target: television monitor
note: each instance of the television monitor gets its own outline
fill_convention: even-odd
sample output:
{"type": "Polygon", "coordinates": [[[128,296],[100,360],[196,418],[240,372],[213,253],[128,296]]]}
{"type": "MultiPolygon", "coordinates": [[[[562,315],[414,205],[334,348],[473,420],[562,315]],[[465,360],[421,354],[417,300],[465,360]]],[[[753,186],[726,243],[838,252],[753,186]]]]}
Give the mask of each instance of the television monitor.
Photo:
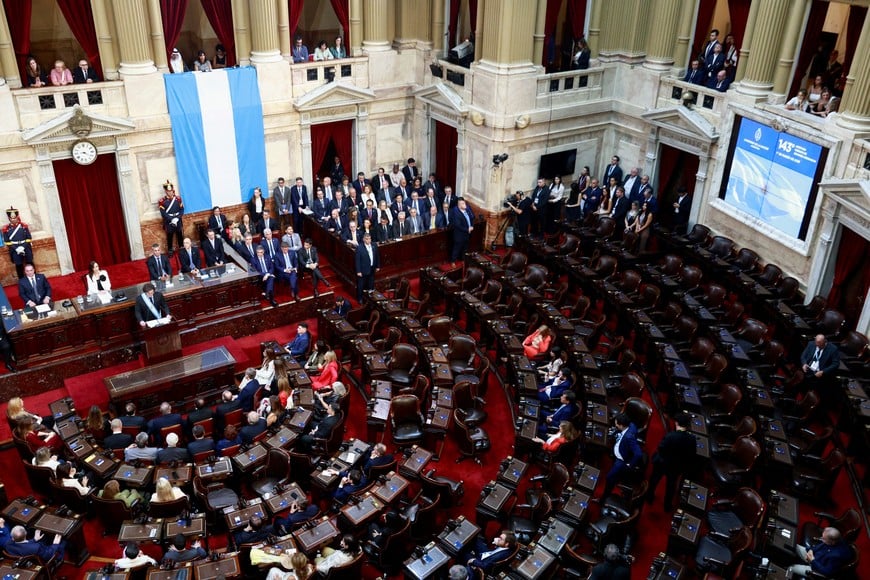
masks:
{"type": "Polygon", "coordinates": [[[787,235],[802,240],[806,238],[818,191],[818,187],[829,149],[820,145],[738,115],[735,120],[729,152],[725,166],[719,198],[740,211],[764,222],[787,235]]]}
{"type": "Polygon", "coordinates": [[[561,177],[574,174],[575,169],[577,153],[576,149],[563,151],[542,155],[540,159],[538,175],[545,178],[550,179],[557,175],[561,177]]]}

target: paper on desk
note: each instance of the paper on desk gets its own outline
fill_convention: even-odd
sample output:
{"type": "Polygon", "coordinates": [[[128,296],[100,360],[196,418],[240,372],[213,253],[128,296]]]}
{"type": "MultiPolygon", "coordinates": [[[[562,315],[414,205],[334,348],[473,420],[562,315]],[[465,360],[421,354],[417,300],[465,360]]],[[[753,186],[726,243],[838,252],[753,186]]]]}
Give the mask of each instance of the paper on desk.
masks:
{"type": "Polygon", "coordinates": [[[110,292],[105,290],[97,292],[97,297],[101,304],[104,305],[109,304],[112,300],[112,296],[110,292]]]}
{"type": "Polygon", "coordinates": [[[313,213],[314,212],[310,209],[306,207],[307,208],[300,208],[299,211],[305,215],[312,215],[313,213]]]}
{"type": "Polygon", "coordinates": [[[45,304],[39,304],[35,306],[35,309],[38,314],[44,314],[50,311],[51,309],[49,305],[45,304]]]}

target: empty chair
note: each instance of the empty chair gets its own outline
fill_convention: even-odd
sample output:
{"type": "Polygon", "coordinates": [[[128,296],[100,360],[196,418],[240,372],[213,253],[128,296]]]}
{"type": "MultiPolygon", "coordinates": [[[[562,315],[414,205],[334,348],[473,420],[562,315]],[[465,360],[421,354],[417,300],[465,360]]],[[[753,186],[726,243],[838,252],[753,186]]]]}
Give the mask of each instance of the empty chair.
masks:
{"type": "Polygon", "coordinates": [[[199,504],[204,506],[213,523],[223,519],[222,515],[225,508],[239,505],[239,498],[235,491],[225,486],[220,482],[205,484],[198,475],[193,477],[193,488],[199,504]]]}
{"type": "Polygon", "coordinates": [[[446,316],[439,316],[428,320],[427,329],[430,335],[437,344],[441,346],[446,346],[453,332],[452,319],[446,316]]]}
{"type": "Polygon", "coordinates": [[[741,322],[745,311],[745,307],[742,302],[735,300],[729,305],[720,318],[724,325],[732,329],[737,328],[741,322]]]}
{"type": "Polygon", "coordinates": [[[526,495],[527,503],[534,508],[538,503],[540,499],[543,495],[547,495],[551,498],[560,498],[571,480],[569,471],[565,465],[556,461],[550,467],[549,472],[540,475],[534,476],[529,480],[533,487],[527,488],[526,495]]]}
{"type": "Polygon", "coordinates": [[[459,281],[460,289],[466,292],[473,293],[479,289],[483,284],[485,275],[482,269],[470,266],[466,268],[463,278],[459,281]]]}
{"type": "Polygon", "coordinates": [[[733,260],[733,265],[740,271],[747,273],[751,273],[757,269],[760,257],[755,251],[748,248],[743,248],[738,251],[733,260]]]}
{"type": "Polygon", "coordinates": [[[605,515],[595,522],[588,525],[586,532],[587,536],[591,539],[595,546],[596,551],[600,553],[607,544],[614,543],[618,545],[624,544],[627,538],[633,531],[642,510],[638,507],[627,517],[623,517],[615,512],[605,515]]]}
{"type": "Polygon", "coordinates": [[[476,294],[479,299],[485,303],[490,304],[494,304],[498,302],[501,296],[502,290],[502,285],[498,280],[489,279],[476,294]]]}
{"type": "Polygon", "coordinates": [[[794,399],[785,397],[780,398],[778,406],[778,410],[780,417],[785,423],[786,430],[790,433],[795,431],[799,428],[808,424],[819,405],[820,401],[818,394],[814,391],[809,391],[802,397],[798,399],[794,399]]]}
{"type": "Polygon", "coordinates": [[[291,470],[291,461],[289,455],[282,449],[273,449],[268,450],[267,460],[264,466],[254,471],[252,475],[255,479],[251,484],[251,488],[257,495],[262,496],[266,493],[272,493],[277,486],[285,484],[290,480],[291,470]]]}
{"type": "Polygon", "coordinates": [[[453,414],[453,433],[457,441],[460,455],[457,459],[457,463],[469,458],[481,465],[480,455],[488,451],[492,445],[489,437],[485,430],[480,427],[472,427],[466,424],[465,419],[466,413],[461,409],[454,409],[453,414]]]}
{"type": "Polygon", "coordinates": [[[527,266],[523,281],[525,286],[528,286],[542,292],[546,285],[549,278],[549,270],[544,265],[538,264],[531,264],[527,266]]]}
{"type": "Polygon", "coordinates": [[[661,276],[668,277],[672,277],[677,275],[683,266],[683,260],[680,256],[673,254],[667,254],[661,258],[658,266],[655,268],[655,272],[661,276]]]}
{"type": "Polygon", "coordinates": [[[581,270],[583,275],[592,278],[602,280],[608,279],[616,273],[618,266],[618,260],[613,256],[604,254],[599,256],[591,262],[589,267],[581,270]]]}
{"type": "Polygon", "coordinates": [[[446,355],[450,369],[454,374],[471,373],[475,370],[472,364],[473,360],[476,355],[477,343],[471,336],[456,334],[449,339],[446,355]]]}
{"type": "Polygon", "coordinates": [[[641,508],[649,487],[649,481],[643,480],[634,485],[619,484],[616,489],[621,493],[609,495],[602,506],[602,514],[606,516],[609,515],[621,519],[627,518],[635,510],[641,508]]]}
{"type": "Polygon", "coordinates": [[[726,288],[718,284],[709,283],[701,299],[702,302],[708,310],[715,314],[721,313],[723,307],[728,294],[728,292],[726,288]]]}
{"type": "Polygon", "coordinates": [[[400,329],[394,326],[390,326],[385,337],[380,339],[375,340],[371,345],[385,356],[390,356],[392,349],[399,341],[401,337],[401,333],[400,329]]]}
{"type": "Polygon", "coordinates": [[[405,307],[407,301],[410,296],[410,281],[405,277],[400,277],[396,283],[396,286],[383,292],[386,297],[400,302],[403,308],[405,307]]]}
{"type": "Polygon", "coordinates": [[[364,333],[369,342],[373,340],[380,320],[380,312],[376,309],[372,309],[368,318],[360,321],[355,325],[357,329],[364,333]]]}
{"type": "Polygon", "coordinates": [[[735,244],[733,240],[723,236],[713,236],[707,249],[713,255],[725,260],[729,259],[733,255],[735,244]]]}
{"type": "Polygon", "coordinates": [[[711,232],[710,228],[701,224],[695,224],[692,229],[685,238],[686,243],[690,245],[700,245],[705,243],[711,232]]]}
{"type": "Polygon", "coordinates": [[[721,388],[718,394],[702,395],[702,401],[704,405],[704,410],[708,423],[719,423],[726,422],[730,423],[734,421],[735,414],[743,399],[743,394],[741,390],[738,386],[731,384],[725,384],[721,388]]]}
{"type": "Polygon", "coordinates": [[[788,436],[788,444],[791,452],[796,458],[819,457],[824,452],[835,433],[835,428],[831,425],[829,425],[817,431],[805,426],[799,429],[793,434],[788,436]]]}
{"type": "Polygon", "coordinates": [[[661,311],[654,311],[649,315],[656,321],[658,328],[664,332],[672,331],[677,319],[682,315],[682,306],[678,303],[670,300],[661,311]]]}
{"type": "Polygon", "coordinates": [[[387,536],[377,542],[369,541],[364,545],[364,551],[369,557],[371,562],[379,568],[391,574],[395,573],[401,566],[408,554],[410,535],[410,520],[400,515],[399,527],[393,531],[387,536]]]}
{"type": "Polygon", "coordinates": [[[641,274],[637,271],[632,269],[621,272],[614,282],[614,285],[627,295],[631,295],[637,292],[638,289],[642,280],[641,274]]]}
{"type": "Polygon", "coordinates": [[[529,504],[517,504],[508,519],[506,527],[516,535],[517,541],[523,544],[528,544],[536,533],[541,523],[549,517],[553,507],[551,498],[547,493],[543,493],[538,496],[538,502],[533,506],[529,504]]]}
{"type": "Polygon", "coordinates": [[[705,367],[710,357],[716,350],[715,344],[709,339],[702,337],[696,337],[687,351],[685,359],[689,367],[695,369],[700,369],[705,367]]]}
{"type": "Polygon", "coordinates": [[[690,316],[682,315],[675,320],[673,329],[676,339],[672,344],[676,347],[680,347],[684,348],[689,346],[694,338],[699,326],[698,321],[690,316]]]}
{"type": "Polygon", "coordinates": [[[662,292],[658,286],[651,284],[644,284],[639,291],[637,300],[634,301],[633,309],[642,310],[648,312],[656,307],[659,301],[662,292]]]}
{"type": "Polygon", "coordinates": [[[834,448],[819,462],[815,462],[811,465],[800,465],[795,467],[792,478],[791,489],[794,493],[820,504],[827,504],[831,503],[830,492],[846,460],[846,454],[838,448],[834,448]]]}
{"type": "Polygon", "coordinates": [[[815,295],[807,305],[796,308],[796,312],[800,314],[807,320],[813,320],[819,318],[821,314],[825,309],[827,305],[827,298],[821,295],[815,295]]]}
{"type": "Polygon", "coordinates": [[[676,281],[684,292],[691,294],[692,292],[697,290],[703,277],[703,273],[701,269],[695,266],[689,265],[684,265],[679,274],[676,281]]]}
{"type": "Polygon", "coordinates": [[[425,472],[421,472],[420,476],[422,485],[423,495],[431,499],[440,498],[440,503],[441,507],[446,508],[452,507],[460,504],[464,493],[464,481],[452,479],[448,477],[437,474],[434,469],[425,472]]]}
{"type": "Polygon", "coordinates": [[[557,252],[560,256],[564,256],[572,254],[578,250],[580,246],[580,237],[570,233],[566,234],[560,245],[556,247],[557,252]]]}
{"type": "Polygon", "coordinates": [[[789,276],[781,279],[775,290],[778,295],[779,299],[788,304],[794,304],[803,300],[803,296],[800,291],[800,283],[796,278],[789,276]]]}
{"type": "Polygon", "coordinates": [[[859,359],[866,354],[870,341],[867,336],[859,332],[853,330],[845,333],[839,345],[841,360],[847,364],[855,362],[855,359],[859,359]]]}
{"type": "Polygon", "coordinates": [[[457,384],[462,381],[469,382],[477,396],[481,397],[485,397],[488,386],[488,380],[491,364],[488,358],[481,358],[471,374],[467,373],[462,373],[454,376],[454,382],[457,384]]]}
{"type": "Polygon", "coordinates": [[[758,427],[756,420],[750,416],[744,416],[733,424],[725,423],[713,423],[710,427],[710,450],[713,455],[723,455],[729,453],[735,441],[740,437],[744,436],[753,437],[757,431],[758,427]]]}
{"type": "Polygon", "coordinates": [[[512,275],[514,276],[522,274],[524,272],[528,262],[528,258],[526,254],[518,251],[511,251],[500,261],[500,267],[504,270],[506,275],[512,275]]]}
{"type": "Polygon", "coordinates": [[[724,539],[720,536],[712,537],[710,533],[702,537],[699,543],[695,558],[698,569],[704,572],[712,572],[722,578],[734,578],[744,555],[752,546],[754,535],[749,528],[743,527],[734,534],[724,539]]]}
{"type": "Polygon", "coordinates": [[[752,353],[752,358],[758,362],[754,367],[756,371],[763,375],[771,375],[777,372],[785,357],[785,348],[782,343],[776,340],[771,340],[766,342],[758,349],[752,353]]]}
{"type": "Polygon", "coordinates": [[[712,469],[715,480],[721,485],[732,489],[744,485],[748,485],[753,479],[753,470],[756,462],[761,453],[761,445],[750,437],[744,435],[736,440],[728,456],[724,458],[715,458],[712,463],[712,469]]]}
{"type": "Polygon", "coordinates": [[[420,401],[415,395],[400,395],[392,398],[390,411],[393,443],[400,447],[407,447],[422,442],[423,434],[423,420],[420,410],[420,401]]]}
{"type": "Polygon", "coordinates": [[[477,396],[470,382],[466,381],[460,381],[455,384],[453,390],[453,404],[456,409],[463,409],[465,416],[465,423],[470,427],[476,427],[487,419],[487,414],[484,408],[486,402],[481,398],[477,396]]]}
{"type": "Polygon", "coordinates": [[[730,536],[736,529],[744,526],[756,531],[759,528],[764,518],[766,507],[764,500],[755,490],[744,486],[738,490],[731,499],[720,499],[713,504],[713,508],[707,513],[707,520],[712,532],[726,536],[730,536]]]}
{"type": "Polygon", "coordinates": [[[425,545],[434,535],[439,510],[440,496],[438,493],[432,499],[423,494],[420,495],[416,502],[406,508],[404,514],[411,524],[409,529],[411,540],[421,545],[425,545]]]}
{"type": "Polygon", "coordinates": [[[707,392],[711,391],[715,385],[719,384],[728,366],[728,362],[724,355],[717,353],[713,353],[708,359],[704,367],[702,376],[692,377],[697,386],[701,387],[702,391],[707,392]]]}
{"type": "Polygon", "coordinates": [[[393,348],[389,365],[388,376],[391,381],[401,386],[405,386],[411,384],[416,373],[418,358],[418,350],[415,346],[405,343],[395,344],[393,348]]]}
{"type": "Polygon", "coordinates": [[[768,289],[773,289],[781,279],[783,273],[780,267],[774,264],[770,263],[764,266],[761,272],[756,279],[763,286],[768,289]]]}

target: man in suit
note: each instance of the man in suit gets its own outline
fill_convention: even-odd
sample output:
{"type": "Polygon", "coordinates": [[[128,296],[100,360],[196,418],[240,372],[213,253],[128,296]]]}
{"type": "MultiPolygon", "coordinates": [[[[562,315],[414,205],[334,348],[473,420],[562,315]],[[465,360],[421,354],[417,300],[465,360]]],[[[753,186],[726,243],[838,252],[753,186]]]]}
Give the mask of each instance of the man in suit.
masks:
{"type": "Polygon", "coordinates": [[[302,240],[299,234],[295,232],[294,226],[289,223],[285,229],[285,233],[280,242],[288,244],[291,252],[298,252],[303,247],[302,240]]]}
{"type": "Polygon", "coordinates": [[[689,216],[691,209],[691,197],[684,186],[678,186],[677,191],[678,200],[673,203],[674,211],[673,223],[674,227],[674,233],[678,235],[685,235],[687,232],[689,216]]]}
{"type": "Polygon", "coordinates": [[[375,208],[375,204],[373,200],[370,199],[365,202],[365,208],[360,212],[360,221],[367,219],[371,222],[372,228],[378,225],[379,219],[379,211],[375,208]]]}
{"type": "Polygon", "coordinates": [[[721,44],[718,43],[713,46],[712,53],[705,61],[704,67],[706,74],[708,86],[709,86],[709,82],[715,79],[720,71],[724,70],[725,64],[725,58],[721,51],[721,44]]]}
{"type": "Polygon", "coordinates": [[[43,562],[47,562],[56,556],[59,561],[63,559],[65,550],[65,542],[60,534],[55,534],[51,544],[42,543],[43,535],[41,530],[36,529],[32,540],[27,540],[27,531],[23,526],[17,525],[12,528],[10,535],[10,540],[5,547],[5,551],[15,558],[19,558],[31,556],[38,556],[43,562]]]}
{"type": "Polygon", "coordinates": [[[261,220],[256,224],[256,229],[258,233],[264,234],[267,229],[273,232],[277,231],[280,232],[278,228],[278,223],[275,219],[271,217],[269,210],[264,208],[263,211],[263,216],[261,220]]]}
{"type": "Polygon", "coordinates": [[[362,240],[361,233],[357,222],[353,220],[348,222],[348,227],[342,232],[341,237],[342,241],[349,245],[354,250],[358,247],[362,240]]]}
{"type": "Polygon", "coordinates": [[[633,199],[632,195],[638,195],[641,179],[639,175],[640,168],[632,167],[628,176],[622,184],[624,188],[626,196],[630,201],[633,199]]]}
{"type": "Polygon", "coordinates": [[[162,464],[169,463],[174,461],[181,462],[186,462],[190,461],[190,455],[187,449],[178,447],[179,438],[177,434],[171,433],[166,436],[166,447],[158,451],[157,458],[157,463],[162,464]]]}
{"type": "Polygon", "coordinates": [[[181,533],[177,533],[173,539],[172,544],[165,553],[163,559],[172,561],[178,563],[188,562],[201,559],[207,557],[207,552],[201,546],[200,540],[196,540],[189,549],[186,546],[186,537],[181,533]]]}
{"type": "Polygon", "coordinates": [[[422,233],[425,229],[421,218],[417,211],[414,207],[410,207],[409,212],[408,221],[410,225],[410,233],[415,234],[422,233]]]}
{"type": "Polygon", "coordinates": [[[105,437],[103,441],[103,447],[107,449],[124,449],[130,446],[133,442],[133,436],[127,433],[123,433],[123,424],[120,418],[115,418],[110,421],[111,434],[105,437]]]}
{"type": "Polygon", "coordinates": [[[823,400],[830,399],[834,376],[840,364],[840,356],[837,346],[829,342],[824,334],[818,334],[807,346],[802,353],[800,359],[802,369],[805,374],[805,386],[807,390],[816,390],[823,400]]]}
{"type": "Polygon", "coordinates": [[[125,406],[125,414],[119,417],[124,427],[130,427],[137,428],[141,431],[144,431],[146,427],[146,421],[144,417],[137,415],[137,408],[135,402],[128,402],[125,406]]]}
{"type": "Polygon", "coordinates": [[[189,412],[185,421],[185,432],[190,436],[196,423],[210,419],[213,419],[214,415],[212,408],[207,404],[205,399],[199,396],[194,403],[194,409],[189,412]]]}
{"type": "Polygon", "coordinates": [[[310,428],[309,432],[300,437],[297,446],[301,452],[310,452],[315,439],[323,439],[328,438],[331,433],[333,428],[337,425],[340,419],[340,408],[338,403],[333,403],[328,407],[326,416],[315,426],[310,428]]]}
{"type": "Polygon", "coordinates": [[[274,288],[275,278],[273,262],[269,256],[265,253],[265,249],[262,245],[256,247],[256,256],[251,265],[251,270],[255,272],[259,275],[264,297],[268,300],[273,307],[277,307],[278,303],[274,298],[274,288]]]}
{"type": "Polygon", "coordinates": [[[623,171],[619,165],[620,159],[618,155],[613,155],[610,164],[606,166],[605,171],[604,169],[602,179],[604,183],[610,183],[610,178],[615,178],[618,184],[623,182],[623,171]]]}
{"type": "Polygon", "coordinates": [[[319,262],[317,250],[313,245],[311,238],[306,238],[303,243],[303,247],[297,251],[297,259],[300,269],[300,275],[308,272],[312,276],[313,290],[315,299],[319,296],[318,285],[321,281],[328,287],[332,287],[322,274],[319,268],[319,262]]]}
{"type": "Polygon", "coordinates": [[[227,240],[229,240],[227,229],[228,221],[226,215],[222,214],[220,206],[213,206],[212,215],[209,216],[208,223],[208,229],[215,232],[219,236],[227,240]]]}
{"type": "Polygon", "coordinates": [[[220,238],[216,236],[214,230],[207,230],[206,235],[207,237],[203,245],[203,249],[205,256],[207,267],[223,266],[225,262],[226,258],[224,251],[223,242],[220,238]]]}
{"type": "Polygon", "coordinates": [[[649,484],[646,500],[649,504],[653,503],[656,488],[662,477],[665,477],[664,510],[673,511],[672,501],[679,477],[687,472],[693,465],[697,444],[696,438],[688,429],[691,423],[691,417],[685,413],[677,416],[675,420],[675,430],[666,434],[659,444],[657,449],[652,458],[653,469],[649,484]]]}
{"type": "Polygon", "coordinates": [[[294,300],[298,300],[298,265],[296,253],[291,251],[289,246],[286,242],[282,242],[280,250],[276,257],[274,264],[274,270],[277,276],[277,280],[287,283],[291,290],[294,300]]]}
{"type": "Polygon", "coordinates": [[[637,469],[641,461],[643,453],[637,439],[637,428],[631,421],[629,416],[624,413],[618,413],[614,420],[616,431],[615,441],[613,446],[614,462],[606,477],[606,481],[601,499],[602,504],[610,494],[616,485],[637,469]]]}
{"type": "Polygon", "coordinates": [[[530,206],[531,214],[530,224],[532,235],[542,235],[544,230],[545,214],[549,196],[549,191],[546,185],[544,178],[539,178],[531,195],[532,205],[530,206]]]}
{"type": "Polygon", "coordinates": [[[402,172],[407,183],[413,184],[415,179],[419,176],[419,170],[416,166],[416,162],[414,158],[408,158],[407,163],[405,167],[403,167],[402,172]]]}
{"type": "Polygon", "coordinates": [[[335,189],[332,185],[331,177],[327,176],[321,180],[321,188],[323,191],[326,198],[334,202],[335,196],[335,189]]]}
{"type": "Polygon", "coordinates": [[[657,199],[654,197],[654,193],[652,187],[647,184],[645,184],[642,189],[643,197],[640,202],[641,209],[645,203],[647,205],[647,209],[653,214],[657,213],[658,209],[657,199]]]}
{"type": "Polygon", "coordinates": [[[347,219],[347,215],[351,208],[351,204],[347,197],[345,197],[344,193],[341,189],[336,189],[334,195],[333,204],[333,208],[337,208],[340,214],[344,221],[348,220],[347,219]]]}
{"type": "Polygon", "coordinates": [[[426,195],[423,199],[424,209],[421,215],[426,215],[432,207],[436,207],[436,211],[440,211],[442,202],[435,188],[431,186],[426,186],[426,195]]]}
{"type": "Polygon", "coordinates": [[[731,80],[727,77],[727,73],[724,69],[717,72],[714,78],[710,79],[707,85],[708,88],[716,90],[720,92],[726,92],[730,86],[731,80]]]}
{"type": "Polygon", "coordinates": [[[450,209],[451,209],[457,205],[457,197],[453,193],[453,189],[449,186],[444,186],[444,194],[442,198],[442,204],[447,203],[450,209]]]}
{"type": "Polygon", "coordinates": [[[427,180],[423,185],[424,190],[433,189],[436,197],[439,201],[440,206],[440,201],[443,196],[443,190],[441,185],[437,179],[436,173],[430,173],[427,180]]]}
{"type": "Polygon", "coordinates": [[[192,458],[198,453],[209,452],[213,451],[215,447],[214,439],[210,437],[206,438],[205,435],[205,428],[201,425],[195,425],[192,430],[192,439],[187,447],[188,452],[192,458]]]}
{"type": "Polygon", "coordinates": [[[248,444],[252,443],[254,438],[262,433],[266,430],[266,424],[265,419],[261,418],[257,412],[252,410],[247,413],[246,418],[246,425],[242,427],[239,434],[240,440],[243,444],[248,444]]]}
{"type": "Polygon", "coordinates": [[[629,200],[625,197],[625,189],[621,186],[617,186],[615,194],[616,196],[614,200],[610,215],[611,218],[615,220],[616,224],[616,229],[614,233],[620,238],[624,228],[625,217],[629,209],[630,204],[629,200]]]}
{"type": "Polygon", "coordinates": [[[149,421],[147,425],[147,431],[153,442],[157,443],[161,441],[161,430],[166,427],[170,427],[178,425],[183,427],[183,420],[180,414],[172,412],[172,408],[170,403],[163,401],[160,406],[160,415],[149,421]]]}
{"type": "Polygon", "coordinates": [[[388,195],[391,185],[389,177],[387,176],[383,167],[379,167],[376,174],[372,176],[371,183],[373,191],[379,198],[383,197],[388,199],[388,195]]]}
{"type": "Polygon", "coordinates": [[[155,243],[151,245],[152,254],[146,261],[150,279],[154,281],[160,280],[165,281],[172,277],[173,272],[171,264],[167,256],[162,255],[159,244],[155,243]]]}
{"type": "Polygon", "coordinates": [[[387,447],[382,443],[378,443],[372,447],[369,455],[363,463],[363,473],[367,476],[369,475],[372,468],[387,465],[393,461],[394,457],[393,455],[387,452],[387,447]]]}
{"type": "Polygon", "coordinates": [[[310,504],[305,496],[300,495],[298,498],[294,499],[290,506],[289,512],[286,518],[278,517],[274,520],[274,525],[280,531],[283,527],[284,535],[297,525],[311,519],[320,512],[316,504],[310,504]]]}
{"type": "Polygon", "coordinates": [[[564,390],[560,397],[560,405],[552,414],[547,411],[541,411],[545,421],[540,422],[538,429],[540,435],[545,435],[550,427],[556,428],[563,421],[570,421],[579,416],[581,410],[577,403],[577,397],[575,392],[571,390],[564,390]]]}
{"type": "Polygon", "coordinates": [[[263,238],[259,244],[264,248],[265,255],[269,257],[274,262],[280,250],[280,244],[277,237],[274,236],[274,231],[268,228],[263,231],[263,238]]]}
{"type": "Polygon", "coordinates": [[[36,274],[33,264],[27,264],[24,268],[24,278],[19,279],[18,288],[19,295],[27,307],[34,307],[38,305],[52,305],[52,289],[46,277],[42,274],[36,274]]]}
{"type": "Polygon", "coordinates": [[[837,528],[827,527],[822,531],[821,541],[810,547],[798,543],[795,547],[800,563],[789,567],[786,574],[786,578],[805,578],[814,572],[813,577],[834,578],[840,573],[845,573],[842,567],[851,560],[853,552],[848,542],[843,538],[841,533],[837,528]]]}
{"type": "Polygon", "coordinates": [[[159,202],[159,208],[167,237],[167,245],[170,258],[173,254],[173,236],[176,240],[176,245],[180,247],[182,243],[183,233],[183,221],[184,208],[182,198],[177,195],[173,184],[168,180],[163,184],[164,196],[159,202]]]}
{"type": "MultiPolygon", "coordinates": [[[[232,392],[228,390],[223,390],[221,397],[221,401],[215,408],[215,430],[217,434],[222,435],[226,424],[225,418],[227,414],[242,408],[239,400],[233,396],[232,392]]],[[[256,369],[252,368],[247,368],[245,374],[242,379],[242,383],[253,381],[256,383],[256,369]]]]}
{"type": "Polygon", "coordinates": [[[293,207],[291,201],[291,195],[290,188],[285,185],[285,181],[283,177],[279,177],[276,186],[272,192],[273,206],[279,220],[281,229],[285,229],[288,223],[294,223],[293,214],[293,207]]]}
{"type": "Polygon", "coordinates": [[[336,299],[332,312],[343,318],[345,318],[351,309],[351,305],[350,301],[346,298],[339,295],[336,299]]]}
{"type": "Polygon", "coordinates": [[[706,71],[702,69],[698,60],[693,60],[683,80],[696,85],[704,85],[706,82],[706,71]]]}
{"type": "Polygon", "coordinates": [[[380,259],[377,246],[372,243],[370,234],[365,234],[363,238],[363,243],[357,249],[355,257],[355,263],[357,278],[357,301],[361,304],[365,290],[370,290],[374,289],[374,281],[375,275],[380,269],[380,259]]]}
{"type": "Polygon", "coordinates": [[[156,462],[157,454],[159,450],[157,447],[149,446],[149,437],[148,433],[142,432],[135,437],[135,444],[125,449],[124,454],[125,461],[130,462],[141,460],[156,462]]]}
{"type": "Polygon", "coordinates": [[[256,246],[253,242],[253,235],[249,232],[244,235],[244,242],[237,244],[236,249],[240,256],[247,260],[250,265],[256,258],[256,246]]]}
{"type": "Polygon", "coordinates": [[[86,59],[80,59],[77,67],[74,68],[72,72],[73,84],[88,84],[100,81],[95,70],[90,65],[86,59]]]}
{"type": "Polygon", "coordinates": [[[153,321],[170,316],[169,308],[162,294],[156,291],[154,285],[149,282],[143,285],[141,294],[137,297],[134,309],[135,316],[141,327],[145,327],[149,321],[153,321]]]}
{"type": "Polygon", "coordinates": [[[411,227],[406,218],[406,211],[398,211],[397,218],[393,225],[392,239],[400,239],[404,236],[410,235],[411,231],[411,227]]]}
{"type": "Polygon", "coordinates": [[[352,184],[357,193],[358,197],[362,198],[366,185],[371,185],[371,181],[365,178],[365,172],[358,172],[357,179],[352,184]]]}
{"type": "Polygon", "coordinates": [[[397,186],[392,189],[391,194],[394,200],[399,196],[401,198],[396,200],[400,207],[406,200],[410,198],[410,190],[404,177],[401,177],[397,186]]]}
{"type": "Polygon", "coordinates": [[[496,565],[506,560],[513,554],[517,541],[513,532],[504,529],[498,537],[493,538],[491,547],[486,545],[482,535],[478,535],[471,550],[460,557],[466,561],[469,578],[478,577],[472,568],[481,568],[485,574],[491,573],[496,565]]]}
{"type": "Polygon", "coordinates": [[[303,224],[303,213],[299,210],[309,207],[308,192],[301,177],[295,178],[295,186],[292,188],[290,200],[294,219],[294,224],[296,232],[302,232],[303,224]]]}
{"type": "Polygon", "coordinates": [[[466,201],[460,197],[456,207],[451,210],[451,215],[450,220],[453,227],[451,262],[455,262],[463,256],[467,250],[469,241],[472,233],[474,229],[473,225],[475,216],[467,206],[466,201]]]}
{"type": "Polygon", "coordinates": [[[342,217],[338,208],[332,208],[330,216],[326,224],[327,230],[339,236],[343,233],[347,226],[347,220],[342,217]]]}
{"type": "Polygon", "coordinates": [[[446,227],[445,220],[438,207],[433,205],[429,209],[424,218],[424,230],[431,231],[446,227]]]}
{"type": "Polygon", "coordinates": [[[588,580],[630,580],[631,576],[631,572],[628,560],[631,557],[626,557],[621,554],[618,547],[614,544],[608,544],[604,550],[604,561],[594,566],[588,580]]]}
{"type": "Polygon", "coordinates": [[[236,547],[245,544],[249,544],[266,540],[274,531],[272,525],[265,524],[261,516],[254,515],[249,520],[247,526],[240,530],[233,532],[233,537],[236,547]]]}
{"type": "Polygon", "coordinates": [[[381,243],[388,242],[392,237],[392,229],[389,223],[389,219],[385,215],[380,217],[380,224],[375,227],[376,242],[381,243]]]}
{"type": "Polygon", "coordinates": [[[581,207],[584,216],[594,213],[598,210],[603,196],[603,191],[599,185],[598,179],[592,179],[589,187],[586,192],[581,195],[582,202],[581,207]]]}
{"type": "Polygon", "coordinates": [[[541,402],[546,403],[552,401],[561,400],[562,394],[569,390],[572,384],[573,375],[571,371],[568,367],[563,365],[560,369],[559,374],[554,377],[548,382],[539,387],[538,392],[538,397],[541,402]]]}
{"type": "Polygon", "coordinates": [[[296,336],[285,346],[285,350],[294,358],[298,360],[307,356],[311,341],[311,336],[309,332],[308,323],[302,322],[297,325],[296,336]]]}
{"type": "Polygon", "coordinates": [[[201,267],[201,261],[199,248],[194,247],[190,238],[185,238],[183,242],[183,247],[179,252],[178,256],[181,273],[189,274],[197,276],[201,267]]]}
{"type": "Polygon", "coordinates": [[[704,46],[699,56],[699,60],[703,61],[705,64],[710,62],[717,47],[721,53],[721,44],[718,40],[719,33],[719,29],[713,29],[710,33],[708,42],[704,46]]]}
{"type": "Polygon", "coordinates": [[[416,209],[418,215],[422,215],[424,208],[424,203],[422,199],[420,199],[419,195],[416,191],[412,191],[409,199],[405,201],[405,211],[408,212],[412,208],[416,209]]]}

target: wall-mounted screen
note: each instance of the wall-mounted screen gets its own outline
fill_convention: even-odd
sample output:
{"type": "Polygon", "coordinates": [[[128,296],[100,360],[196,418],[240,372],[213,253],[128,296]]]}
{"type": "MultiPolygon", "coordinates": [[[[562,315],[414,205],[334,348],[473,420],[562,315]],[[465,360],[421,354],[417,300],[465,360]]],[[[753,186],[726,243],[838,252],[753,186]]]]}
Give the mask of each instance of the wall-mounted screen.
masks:
{"type": "Polygon", "coordinates": [[[737,115],[735,121],[729,153],[719,197],[742,212],[759,219],[790,236],[805,240],[817,192],[817,188],[828,150],[822,146],[737,115]]]}
{"type": "Polygon", "coordinates": [[[550,179],[557,175],[562,176],[574,175],[577,153],[576,149],[570,150],[547,154],[540,157],[539,169],[538,176],[550,179]]]}

